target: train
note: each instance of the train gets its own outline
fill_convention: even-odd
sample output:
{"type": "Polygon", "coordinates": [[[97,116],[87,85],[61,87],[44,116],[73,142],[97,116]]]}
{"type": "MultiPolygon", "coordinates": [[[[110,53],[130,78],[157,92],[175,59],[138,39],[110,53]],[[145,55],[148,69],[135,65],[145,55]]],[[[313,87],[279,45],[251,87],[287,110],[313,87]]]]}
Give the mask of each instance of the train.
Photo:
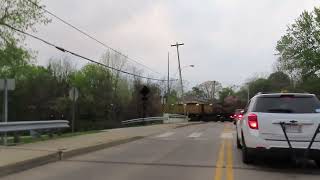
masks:
{"type": "Polygon", "coordinates": [[[217,103],[208,103],[193,101],[191,102],[182,103],[174,104],[170,104],[164,105],[164,111],[165,113],[176,114],[187,115],[190,119],[192,121],[232,121],[233,109],[227,108],[217,103]]]}

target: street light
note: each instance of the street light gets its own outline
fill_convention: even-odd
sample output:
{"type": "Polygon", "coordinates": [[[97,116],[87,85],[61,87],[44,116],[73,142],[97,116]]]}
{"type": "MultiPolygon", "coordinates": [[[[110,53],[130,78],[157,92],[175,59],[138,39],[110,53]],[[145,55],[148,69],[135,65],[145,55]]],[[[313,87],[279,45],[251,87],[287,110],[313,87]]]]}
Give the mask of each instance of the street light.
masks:
{"type": "MultiPolygon", "coordinates": [[[[192,64],[193,65],[187,65],[182,67],[181,70],[182,71],[184,69],[189,68],[193,68],[196,66],[192,64]]],[[[179,70],[177,70],[173,77],[175,78],[179,70]]]]}
{"type": "Polygon", "coordinates": [[[186,68],[191,67],[192,68],[196,66],[192,64],[191,65],[187,65],[182,67],[181,70],[185,69],[186,68]]]}

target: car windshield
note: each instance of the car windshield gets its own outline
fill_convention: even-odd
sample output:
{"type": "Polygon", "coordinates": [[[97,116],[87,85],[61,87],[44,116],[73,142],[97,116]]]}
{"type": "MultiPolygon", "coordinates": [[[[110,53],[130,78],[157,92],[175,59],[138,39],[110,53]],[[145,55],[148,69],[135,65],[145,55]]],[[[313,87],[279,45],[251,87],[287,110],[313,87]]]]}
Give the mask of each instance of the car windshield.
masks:
{"type": "Polygon", "coordinates": [[[298,97],[293,97],[295,96],[290,97],[286,96],[287,97],[259,97],[256,102],[256,104],[253,109],[254,112],[276,113],[316,113],[320,111],[320,103],[318,99],[312,96],[298,97]]]}

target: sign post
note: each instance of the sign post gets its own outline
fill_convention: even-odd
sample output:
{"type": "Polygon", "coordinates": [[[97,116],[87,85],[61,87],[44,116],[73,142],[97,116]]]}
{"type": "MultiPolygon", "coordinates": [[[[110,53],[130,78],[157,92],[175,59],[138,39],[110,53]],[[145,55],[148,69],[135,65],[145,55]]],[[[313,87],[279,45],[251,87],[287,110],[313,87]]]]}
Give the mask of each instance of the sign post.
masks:
{"type": "Polygon", "coordinates": [[[76,109],[76,102],[79,96],[79,92],[77,88],[73,87],[72,87],[69,92],[69,96],[72,101],[72,120],[71,124],[72,128],[72,133],[74,133],[75,129],[75,121],[76,111],[75,113],[76,109]]]}
{"type": "MultiPolygon", "coordinates": [[[[13,79],[0,79],[0,90],[3,90],[4,92],[3,111],[3,120],[6,124],[8,121],[8,91],[10,90],[14,90],[15,88],[15,80],[13,79]]],[[[5,145],[7,145],[7,133],[4,134],[3,143],[5,145]]]]}

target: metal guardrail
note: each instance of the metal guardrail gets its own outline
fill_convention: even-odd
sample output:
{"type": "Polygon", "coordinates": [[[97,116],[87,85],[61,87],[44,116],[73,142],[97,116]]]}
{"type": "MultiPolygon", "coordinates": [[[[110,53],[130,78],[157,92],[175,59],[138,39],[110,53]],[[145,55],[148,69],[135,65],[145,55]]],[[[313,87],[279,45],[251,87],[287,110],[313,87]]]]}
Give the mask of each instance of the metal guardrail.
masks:
{"type": "Polygon", "coordinates": [[[122,121],[122,123],[123,125],[130,124],[138,123],[147,122],[159,121],[162,122],[168,118],[162,117],[147,117],[145,118],[140,118],[128,120],[122,121]]]}
{"type": "Polygon", "coordinates": [[[124,125],[137,123],[148,122],[160,122],[162,123],[167,120],[170,120],[170,118],[179,118],[184,119],[188,118],[187,116],[178,114],[169,114],[168,116],[162,117],[164,116],[158,117],[152,117],[140,118],[128,120],[122,121],[123,126],[124,125]]]}
{"type": "Polygon", "coordinates": [[[169,118],[186,118],[189,117],[184,115],[178,114],[169,114],[169,118]]]}
{"type": "Polygon", "coordinates": [[[7,122],[1,122],[0,125],[0,133],[14,132],[23,131],[36,130],[51,129],[55,129],[68,128],[69,126],[69,121],[65,120],[51,120],[49,121],[25,121],[7,122]]]}

